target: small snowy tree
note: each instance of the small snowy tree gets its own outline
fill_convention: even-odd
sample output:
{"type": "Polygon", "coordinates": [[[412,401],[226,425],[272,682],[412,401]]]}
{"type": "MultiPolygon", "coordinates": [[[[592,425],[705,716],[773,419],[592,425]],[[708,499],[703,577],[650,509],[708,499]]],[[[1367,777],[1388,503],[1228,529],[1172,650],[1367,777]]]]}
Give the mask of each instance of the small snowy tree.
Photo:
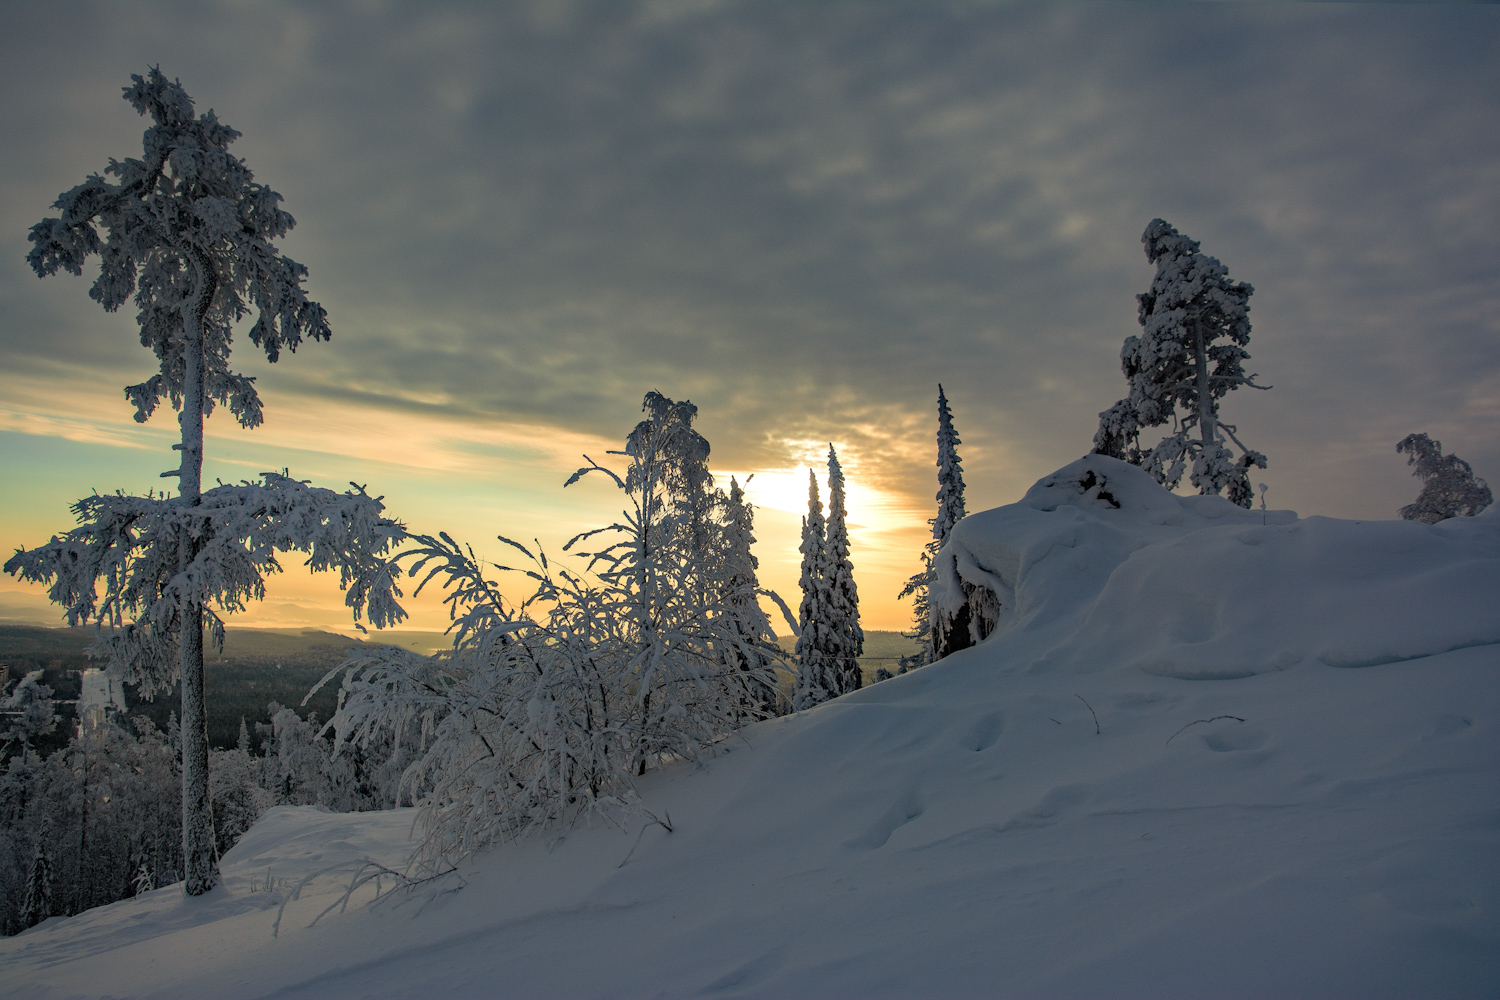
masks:
{"type": "Polygon", "coordinates": [[[1400,518],[1432,524],[1451,517],[1476,515],[1493,502],[1492,492],[1485,481],[1474,476],[1471,466],[1453,454],[1443,455],[1441,443],[1422,433],[1409,435],[1397,444],[1397,453],[1409,453],[1408,466],[1414,466],[1413,475],[1423,479],[1423,485],[1416,502],[1399,508],[1400,518]]]}
{"type": "Polygon", "coordinates": [[[935,654],[929,594],[934,572],[933,563],[953,527],[966,513],[961,461],[956,446],[962,443],[953,426],[952,415],[942,387],[939,383],[937,447],[938,489],[936,496],[938,507],[936,516],[928,522],[932,529],[932,538],[921,553],[922,569],[910,578],[897,599],[913,596],[913,628],[903,636],[920,642],[919,652],[902,658],[898,673],[904,673],[933,661],[935,654]]]}
{"type": "Polygon", "coordinates": [[[21,746],[23,758],[28,757],[38,740],[56,730],[57,718],[52,688],[42,682],[43,670],[36,670],[25,674],[2,704],[9,722],[5,735],[6,744],[21,746]]]}
{"type": "MultiPolygon", "coordinates": [[[[261,573],[274,568],[274,544],[311,551],[314,565],[342,565],[356,614],[367,598],[376,624],[401,616],[376,556],[395,536],[395,525],[379,518],[379,502],[360,493],[338,500],[294,488],[286,477],[265,476],[265,482],[202,492],[204,420],[219,403],[247,429],[260,424],[262,407],[252,379],[228,368],[233,324],[253,312],[258,314],[248,336],[273,362],[307,338],[326,341],[331,335],[324,310],[304,294],[305,267],[280,254],[272,242],[295,225],[276,192],[256,182],[246,164],[228,151],[238,134],[209,112],[199,116],[182,85],[154,68],[123,91],[138,114],[151,116],[141,159],[111,160],[104,175],[93,174],[54,203],[60,214],[32,226],[28,261],[39,277],[65,270],[80,276],[89,256],[100,255],[100,273],[89,294],[110,312],[134,297],[142,344],[157,354],[159,373],[124,391],[143,423],[164,399],[178,409],[180,465],[165,474],[178,480],[178,497],[91,497],[75,506],[81,525],[64,539],[10,560],[5,571],[53,585],[53,599],[67,604],[72,623],[94,611],[94,582],[106,583],[100,619],[121,625],[120,612],[139,612],[143,617],[106,644],[111,663],[151,688],[170,681],[164,656],[180,658],[183,747],[183,830],[187,893],[204,893],[218,881],[210,810],[203,658],[205,603],[216,600],[231,610],[262,594],[261,573]],[[354,515],[342,528],[323,519],[338,510],[354,515]],[[268,524],[267,509],[291,520],[285,527],[268,524]],[[360,551],[329,549],[353,541],[360,551]],[[92,577],[71,559],[93,564],[92,577]],[[311,502],[294,511],[286,500],[311,502]]],[[[222,625],[210,611],[215,639],[222,640],[222,625]]]]}
{"type": "Polygon", "coordinates": [[[834,447],[830,442],[828,456],[830,496],[824,553],[826,561],[824,573],[828,598],[829,626],[832,642],[830,657],[833,675],[838,683],[837,693],[842,694],[857,690],[862,686],[862,672],[858,661],[863,652],[864,634],[860,624],[857,589],[849,556],[849,539],[846,521],[845,480],[834,447]]]}
{"type": "Polygon", "coordinates": [[[1243,369],[1250,332],[1248,300],[1254,289],[1247,283],[1230,283],[1227,269],[1215,258],[1198,253],[1200,243],[1182,235],[1162,219],[1153,220],[1142,235],[1146,256],[1158,268],[1150,290],[1138,296],[1142,335],[1125,339],[1120,361],[1129,386],[1129,395],[1101,414],[1093,451],[1139,465],[1165,486],[1175,489],[1190,464],[1192,482],[1203,495],[1226,491],[1230,500],[1249,509],[1253,496],[1247,469],[1266,466],[1266,456],[1245,447],[1237,438],[1237,429],[1219,419],[1219,400],[1242,385],[1264,390],[1243,369]],[[1138,445],[1141,431],[1171,422],[1175,432],[1144,452],[1138,445]],[[1231,443],[1242,453],[1237,458],[1229,447],[1231,443]]]}
{"type": "Polygon", "coordinates": [[[20,921],[23,928],[32,927],[56,913],[53,897],[53,882],[51,862],[48,852],[49,831],[44,827],[36,839],[35,850],[27,877],[20,921]]]}
{"type": "Polygon", "coordinates": [[[793,700],[793,707],[799,711],[812,707],[841,693],[834,660],[834,636],[829,624],[831,601],[826,571],[828,565],[826,527],[816,475],[809,469],[809,511],[802,523],[800,588],[802,596],[798,615],[798,637],[795,647],[798,669],[793,700]]]}

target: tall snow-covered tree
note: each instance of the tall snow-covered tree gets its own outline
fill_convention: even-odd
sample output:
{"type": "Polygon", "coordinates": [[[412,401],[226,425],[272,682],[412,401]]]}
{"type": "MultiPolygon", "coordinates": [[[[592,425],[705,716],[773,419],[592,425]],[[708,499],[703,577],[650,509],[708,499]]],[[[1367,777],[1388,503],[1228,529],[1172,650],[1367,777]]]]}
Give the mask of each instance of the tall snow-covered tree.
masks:
{"type": "Polygon", "coordinates": [[[798,669],[793,700],[794,708],[799,711],[816,705],[842,693],[834,659],[835,643],[830,621],[831,599],[826,571],[828,566],[826,525],[816,475],[809,469],[809,510],[802,523],[800,588],[802,593],[798,619],[798,637],[795,647],[798,669]]]}
{"type": "Polygon", "coordinates": [[[932,538],[921,553],[922,568],[908,580],[898,598],[913,597],[913,628],[904,636],[919,641],[919,651],[901,660],[899,672],[903,673],[931,662],[935,657],[929,597],[929,589],[933,579],[933,562],[955,524],[966,515],[961,459],[956,448],[962,442],[953,426],[952,415],[943,388],[939,383],[937,447],[938,489],[936,496],[938,507],[936,516],[928,521],[932,529],[932,538]]]}
{"type": "MultiPolygon", "coordinates": [[[[53,598],[68,605],[71,622],[92,612],[117,625],[126,611],[140,616],[107,646],[111,663],[142,680],[147,691],[168,681],[167,657],[180,660],[183,746],[183,829],[187,893],[204,893],[218,881],[210,816],[203,655],[205,603],[216,600],[229,610],[262,593],[261,572],[275,569],[274,546],[303,549],[322,568],[340,564],[356,610],[366,602],[377,625],[399,614],[377,556],[396,536],[395,525],[379,518],[380,502],[359,492],[340,499],[303,489],[284,477],[202,492],[204,418],[221,404],[247,429],[261,423],[261,403],[251,378],[229,370],[233,324],[254,312],[249,338],[273,361],[308,339],[329,339],[326,313],[301,287],[307,269],[281,254],[272,242],[295,225],[276,192],[255,181],[249,168],[228,149],[239,135],[210,112],[195,116],[194,103],[181,85],[154,68],[124,89],[124,97],[139,114],[151,117],[141,157],[115,161],[57,199],[58,214],[31,227],[28,261],[39,277],[65,270],[80,276],[89,257],[99,255],[100,273],[89,294],[111,313],[134,296],[142,344],[155,352],[160,370],[145,382],[125,388],[137,421],[146,421],[164,399],[178,410],[180,460],[175,497],[93,496],[75,506],[81,523],[66,538],[11,559],[5,570],[53,585],[53,598]],[[97,607],[92,593],[96,580],[106,583],[106,597],[97,607]],[[268,523],[272,511],[287,523],[268,523]],[[312,502],[290,509],[286,500],[312,502]],[[353,522],[327,521],[349,514],[353,522]]],[[[221,623],[210,611],[208,622],[221,640],[221,623]]]]}
{"type": "Polygon", "coordinates": [[[1266,468],[1266,456],[1241,444],[1235,427],[1219,419],[1219,400],[1242,385],[1265,390],[1243,368],[1251,328],[1248,316],[1249,283],[1232,283],[1222,262],[1199,252],[1200,243],[1181,234],[1164,220],[1154,219],[1141,237],[1147,257],[1157,268],[1150,290],[1137,296],[1142,334],[1125,339],[1120,360],[1130,393],[1101,414],[1093,451],[1139,465],[1165,486],[1175,489],[1190,463],[1190,480],[1202,495],[1227,491],[1228,499],[1248,509],[1254,494],[1247,475],[1250,467],[1266,468]],[[1141,450],[1138,437],[1143,430],[1172,423],[1174,432],[1149,449],[1141,450]],[[1231,443],[1241,452],[1236,458],[1231,443]]]}
{"type": "Polygon", "coordinates": [[[1409,453],[1408,465],[1414,466],[1413,475],[1423,480],[1423,486],[1416,501],[1399,509],[1401,519],[1416,520],[1431,524],[1452,517],[1477,515],[1492,503],[1493,495],[1485,480],[1474,477],[1471,465],[1453,454],[1443,455],[1441,442],[1432,439],[1425,433],[1409,435],[1397,444],[1397,453],[1409,453]]]}
{"type": "Polygon", "coordinates": [[[945,543],[954,525],[966,515],[964,492],[965,488],[960,457],[956,446],[962,443],[954,427],[950,407],[940,383],[938,403],[937,461],[939,490],[936,495],[938,511],[933,523],[933,538],[940,546],[945,543]]]}
{"type": "Polygon", "coordinates": [[[824,575],[828,597],[829,625],[832,641],[830,657],[839,695],[857,690],[862,686],[862,672],[858,660],[863,653],[864,635],[860,622],[858,595],[849,554],[849,538],[846,520],[845,481],[834,447],[830,442],[828,456],[829,478],[829,512],[826,524],[825,565],[824,575]]]}
{"type": "Polygon", "coordinates": [[[728,624],[741,641],[726,650],[725,662],[730,668],[747,672],[750,676],[751,702],[769,714],[781,714],[784,701],[780,688],[771,681],[776,660],[764,651],[775,639],[770,623],[759,603],[758,560],[753,553],[753,506],[747,501],[738,480],[731,476],[731,485],[723,506],[721,555],[722,567],[717,575],[722,581],[722,600],[728,610],[728,624]]]}

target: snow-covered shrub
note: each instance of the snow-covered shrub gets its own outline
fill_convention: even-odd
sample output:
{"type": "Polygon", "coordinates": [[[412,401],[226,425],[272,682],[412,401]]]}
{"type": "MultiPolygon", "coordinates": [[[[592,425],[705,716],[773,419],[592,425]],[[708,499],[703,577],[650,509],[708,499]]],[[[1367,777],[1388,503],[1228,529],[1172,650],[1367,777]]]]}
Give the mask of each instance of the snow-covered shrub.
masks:
{"type": "Polygon", "coordinates": [[[1441,443],[1422,433],[1409,435],[1397,444],[1397,453],[1409,453],[1408,464],[1414,466],[1413,475],[1423,479],[1423,486],[1416,501],[1401,508],[1398,513],[1402,519],[1420,521],[1430,524],[1452,517],[1477,515],[1493,502],[1493,494],[1485,481],[1474,476],[1471,465],[1453,454],[1443,455],[1441,443]]]}
{"type": "Polygon", "coordinates": [[[393,752],[415,750],[420,756],[406,769],[402,793],[418,801],[424,839],[416,860],[426,870],[440,870],[486,844],[634,802],[633,778],[668,758],[692,759],[732,728],[776,710],[762,700],[776,687],[771,665],[783,659],[758,608],[748,610],[743,539],[727,529],[748,530],[748,521],[724,523],[706,471],[707,445],[690,427],[695,409],[653,393],[646,397],[647,418],[630,435],[624,453],[631,463],[623,477],[591,461],[568,481],[596,472],[612,480],[629,501],[619,523],[575,537],[568,547],[607,532],[621,537],[616,543],[586,554],[588,569],[575,573],[554,565],[543,553],[501,538],[527,558],[523,571],[536,588],[519,606],[507,603],[483,562],[447,535],[413,537],[418,546],[402,554],[423,586],[440,579],[454,620],[452,649],[428,658],[392,646],[361,651],[327,678],[343,672],[338,711],[330,722],[340,748],[388,740],[393,752]]]}
{"type": "Polygon", "coordinates": [[[248,740],[242,740],[240,746],[227,750],[210,751],[210,794],[216,850],[220,856],[227,852],[267,809],[275,803],[274,797],[261,783],[261,761],[249,752],[248,740]]]}
{"type": "Polygon", "coordinates": [[[6,715],[6,726],[3,736],[6,748],[19,747],[24,755],[29,754],[39,738],[50,734],[56,729],[57,719],[52,688],[42,682],[43,670],[27,672],[0,704],[6,715]]]}

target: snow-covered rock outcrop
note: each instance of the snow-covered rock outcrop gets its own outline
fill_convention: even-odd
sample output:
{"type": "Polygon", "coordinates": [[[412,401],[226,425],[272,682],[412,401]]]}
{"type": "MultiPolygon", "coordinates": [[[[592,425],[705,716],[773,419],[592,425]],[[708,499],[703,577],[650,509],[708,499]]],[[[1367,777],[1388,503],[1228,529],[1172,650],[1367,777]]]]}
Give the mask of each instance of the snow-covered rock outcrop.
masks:
{"type": "Polygon", "coordinates": [[[996,633],[1019,628],[1057,640],[1030,668],[1084,673],[1125,666],[1176,678],[1234,678],[1281,670],[1308,661],[1343,667],[1370,666],[1500,641],[1500,517],[1494,512],[1427,525],[1412,521],[1352,521],[1240,508],[1217,496],[1177,496],[1161,488],[1143,470],[1110,458],[1091,454],[1042,479],[1018,503],[969,516],[958,524],[940,556],[933,600],[948,653],[996,633]]]}

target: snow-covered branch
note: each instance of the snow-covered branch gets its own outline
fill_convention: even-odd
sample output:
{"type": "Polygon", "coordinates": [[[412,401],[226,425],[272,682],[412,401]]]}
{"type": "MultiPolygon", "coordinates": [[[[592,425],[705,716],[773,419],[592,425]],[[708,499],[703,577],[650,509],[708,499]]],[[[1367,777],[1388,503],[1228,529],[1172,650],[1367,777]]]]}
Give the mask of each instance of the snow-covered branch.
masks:
{"type": "Polygon", "coordinates": [[[385,517],[383,504],[357,487],[340,494],[271,472],[260,479],[203,491],[199,505],[168,496],[93,495],[73,505],[79,526],[37,548],[17,551],[4,565],[5,573],[48,586],[50,599],[65,608],[71,626],[94,622],[102,626],[95,650],[148,696],[176,679],[178,631],[184,609],[197,604],[206,607],[213,641],[222,645],[223,615],[237,612],[265,595],[265,577],[282,569],[277,553],[300,552],[313,571],[337,571],[352,615],[381,628],[404,620],[395,568],[385,556],[405,534],[398,523],[385,517]]]}

